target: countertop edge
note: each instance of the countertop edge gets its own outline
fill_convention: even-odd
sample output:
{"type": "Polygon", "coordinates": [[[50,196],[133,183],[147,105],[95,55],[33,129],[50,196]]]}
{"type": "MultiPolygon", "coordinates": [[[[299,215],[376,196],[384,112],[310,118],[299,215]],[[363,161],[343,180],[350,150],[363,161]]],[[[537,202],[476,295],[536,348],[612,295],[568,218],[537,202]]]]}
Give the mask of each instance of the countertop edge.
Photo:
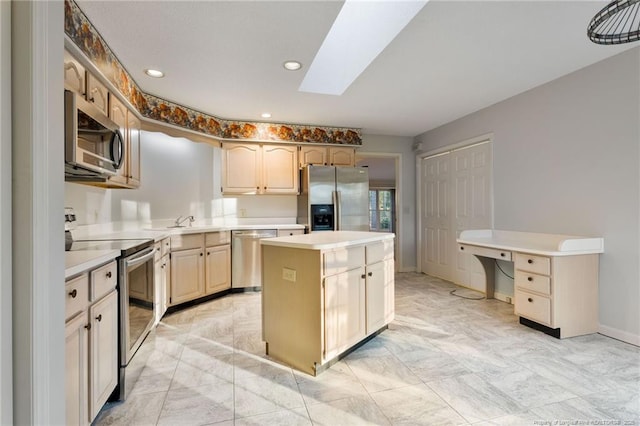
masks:
{"type": "Polygon", "coordinates": [[[121,254],[120,250],[85,250],[87,251],[65,252],[65,280],[66,280],[74,276],[85,272],[116,259],[121,254]],[[71,265],[67,266],[69,262],[71,265]]]}

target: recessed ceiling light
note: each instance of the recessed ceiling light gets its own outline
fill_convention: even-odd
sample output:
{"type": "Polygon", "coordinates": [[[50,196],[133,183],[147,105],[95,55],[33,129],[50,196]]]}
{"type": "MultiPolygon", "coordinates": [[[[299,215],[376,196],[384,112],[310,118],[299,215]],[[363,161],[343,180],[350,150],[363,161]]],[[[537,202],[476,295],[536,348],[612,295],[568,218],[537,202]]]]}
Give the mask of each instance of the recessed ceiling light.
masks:
{"type": "Polygon", "coordinates": [[[149,76],[155,78],[160,78],[164,77],[164,73],[161,71],[153,69],[145,69],[144,72],[149,76]]]}
{"type": "Polygon", "coordinates": [[[261,116],[263,118],[271,118],[271,113],[265,112],[266,113],[262,113],[261,116]]]}
{"type": "Polygon", "coordinates": [[[285,61],[283,64],[284,68],[288,70],[293,71],[299,70],[302,66],[302,65],[300,62],[296,61],[285,61]]]}

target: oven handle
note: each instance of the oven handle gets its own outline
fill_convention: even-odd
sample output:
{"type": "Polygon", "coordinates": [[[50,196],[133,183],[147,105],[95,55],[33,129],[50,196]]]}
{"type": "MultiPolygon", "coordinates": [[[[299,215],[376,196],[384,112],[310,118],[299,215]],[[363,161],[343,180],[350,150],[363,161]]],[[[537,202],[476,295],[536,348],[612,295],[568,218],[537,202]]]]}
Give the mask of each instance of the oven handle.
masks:
{"type": "Polygon", "coordinates": [[[154,257],[155,249],[156,248],[150,248],[148,252],[142,254],[132,258],[125,259],[125,267],[128,268],[145,262],[149,260],[154,257]]]}

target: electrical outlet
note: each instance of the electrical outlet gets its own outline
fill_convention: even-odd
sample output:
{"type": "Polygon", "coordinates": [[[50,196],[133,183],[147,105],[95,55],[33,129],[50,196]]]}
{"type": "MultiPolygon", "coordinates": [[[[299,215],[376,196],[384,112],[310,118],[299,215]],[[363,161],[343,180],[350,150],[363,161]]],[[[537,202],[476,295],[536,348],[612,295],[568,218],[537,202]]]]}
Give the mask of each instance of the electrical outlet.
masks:
{"type": "Polygon", "coordinates": [[[296,280],[296,270],[291,269],[287,268],[283,268],[282,271],[282,279],[288,281],[295,282],[296,280]]]}

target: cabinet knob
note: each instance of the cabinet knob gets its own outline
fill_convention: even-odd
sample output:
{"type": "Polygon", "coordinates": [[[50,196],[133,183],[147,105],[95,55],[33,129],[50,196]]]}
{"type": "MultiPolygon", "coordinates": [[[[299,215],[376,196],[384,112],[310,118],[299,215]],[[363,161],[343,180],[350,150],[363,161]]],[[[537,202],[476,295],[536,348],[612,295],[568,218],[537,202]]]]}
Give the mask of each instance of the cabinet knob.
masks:
{"type": "Polygon", "coordinates": [[[372,276],[374,274],[372,272],[368,272],[367,274],[368,276],[372,276]]]}
{"type": "Polygon", "coordinates": [[[365,279],[366,277],[365,273],[364,275],[363,273],[361,276],[362,279],[365,279]]]}
{"type": "Polygon", "coordinates": [[[92,329],[91,328],[91,323],[88,324],[83,327],[88,330],[92,329]]]}
{"type": "Polygon", "coordinates": [[[533,299],[531,298],[526,299],[529,301],[527,302],[533,302],[533,299]]]}
{"type": "Polygon", "coordinates": [[[534,263],[533,262],[533,259],[528,259],[527,263],[528,262],[530,264],[534,263]]]}
{"type": "Polygon", "coordinates": [[[530,282],[534,281],[533,280],[533,277],[530,276],[526,279],[530,282]]]}
{"type": "Polygon", "coordinates": [[[462,252],[464,250],[464,246],[461,246],[460,249],[462,252]]]}
{"type": "Polygon", "coordinates": [[[112,276],[112,272],[110,271],[109,271],[106,273],[106,277],[109,278],[113,277],[112,276]]]}
{"type": "Polygon", "coordinates": [[[502,257],[505,257],[505,253],[500,253],[501,258],[502,257]]]}
{"type": "Polygon", "coordinates": [[[210,252],[207,252],[208,257],[210,254],[210,252]]]}
{"type": "Polygon", "coordinates": [[[203,256],[203,254],[204,253],[200,252],[200,256],[203,256]]]}
{"type": "Polygon", "coordinates": [[[93,103],[95,103],[95,101],[94,97],[91,97],[90,99],[89,97],[89,101],[93,103]]]}
{"type": "Polygon", "coordinates": [[[96,318],[97,321],[100,322],[101,322],[102,318],[102,316],[100,313],[96,318]]]}
{"type": "Polygon", "coordinates": [[[74,289],[68,294],[72,297],[70,298],[76,298],[77,294],[77,290],[75,289],[74,289]]]}

